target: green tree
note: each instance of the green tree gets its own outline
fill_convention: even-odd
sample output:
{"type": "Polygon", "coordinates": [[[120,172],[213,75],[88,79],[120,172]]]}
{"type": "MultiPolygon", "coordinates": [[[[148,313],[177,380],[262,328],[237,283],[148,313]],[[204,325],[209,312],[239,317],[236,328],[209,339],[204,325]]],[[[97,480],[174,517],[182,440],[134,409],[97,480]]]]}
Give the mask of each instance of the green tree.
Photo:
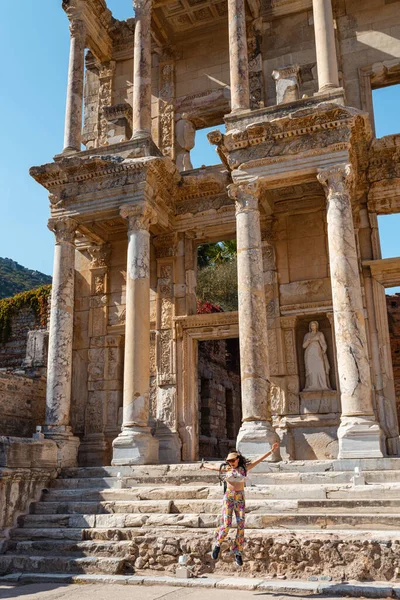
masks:
{"type": "Polygon", "coordinates": [[[213,243],[202,244],[198,248],[198,268],[204,268],[212,265],[216,265],[229,262],[235,259],[237,251],[236,242],[235,240],[230,240],[213,243]]]}

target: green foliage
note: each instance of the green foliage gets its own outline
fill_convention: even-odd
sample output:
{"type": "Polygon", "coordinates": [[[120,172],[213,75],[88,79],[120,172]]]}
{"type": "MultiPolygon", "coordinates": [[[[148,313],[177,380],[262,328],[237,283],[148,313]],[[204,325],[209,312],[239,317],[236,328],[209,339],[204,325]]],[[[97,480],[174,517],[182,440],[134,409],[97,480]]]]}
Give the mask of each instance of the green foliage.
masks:
{"type": "Polygon", "coordinates": [[[42,285],[50,284],[52,280],[51,277],[40,272],[27,269],[16,262],[8,258],[0,258],[0,299],[10,297],[20,292],[27,291],[42,285]]]}
{"type": "Polygon", "coordinates": [[[210,302],[221,307],[225,311],[236,311],[238,307],[237,278],[237,262],[235,256],[231,260],[217,264],[212,264],[198,271],[197,290],[197,296],[200,301],[205,302],[210,302]]]}
{"type": "Polygon", "coordinates": [[[32,290],[20,293],[10,298],[0,299],[0,343],[7,343],[11,332],[11,322],[14,314],[23,308],[30,307],[40,320],[41,325],[45,326],[47,321],[48,302],[51,291],[51,285],[45,285],[32,290]]]}
{"type": "Polygon", "coordinates": [[[203,244],[198,247],[198,267],[203,268],[212,265],[216,265],[232,261],[236,256],[237,251],[235,239],[221,242],[203,244]]]}

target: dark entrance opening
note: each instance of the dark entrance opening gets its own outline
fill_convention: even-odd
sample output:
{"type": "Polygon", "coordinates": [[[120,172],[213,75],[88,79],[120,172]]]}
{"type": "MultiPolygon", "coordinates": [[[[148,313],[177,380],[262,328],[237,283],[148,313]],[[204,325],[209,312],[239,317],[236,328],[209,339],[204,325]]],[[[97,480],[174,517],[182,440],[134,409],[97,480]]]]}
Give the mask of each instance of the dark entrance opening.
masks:
{"type": "Polygon", "coordinates": [[[237,435],[241,424],[242,413],[241,400],[239,338],[230,339],[199,341],[198,348],[199,438],[199,457],[209,459],[217,459],[224,458],[230,449],[235,448],[237,435]]]}

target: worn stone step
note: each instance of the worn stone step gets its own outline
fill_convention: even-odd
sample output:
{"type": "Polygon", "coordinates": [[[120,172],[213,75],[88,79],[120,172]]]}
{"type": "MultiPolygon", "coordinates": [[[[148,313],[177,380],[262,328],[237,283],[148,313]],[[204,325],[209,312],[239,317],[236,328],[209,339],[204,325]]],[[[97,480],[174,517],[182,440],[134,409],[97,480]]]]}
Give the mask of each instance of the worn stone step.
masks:
{"type": "MultiPolygon", "coordinates": [[[[74,478],[59,478],[52,483],[52,489],[88,489],[92,488],[100,490],[109,488],[114,489],[129,488],[141,486],[160,485],[198,485],[215,484],[217,480],[217,475],[203,470],[198,473],[180,475],[176,472],[168,472],[163,476],[157,477],[152,475],[124,476],[120,478],[114,477],[92,478],[88,477],[74,478]]],[[[325,484],[336,485],[351,484],[354,475],[353,471],[300,472],[256,472],[252,471],[249,477],[249,484],[274,486],[272,485],[308,485],[325,484]]],[[[391,470],[389,471],[364,471],[363,474],[367,484],[387,484],[400,483],[400,471],[391,470]]]]}
{"type": "MultiPolygon", "coordinates": [[[[343,460],[335,459],[306,461],[281,461],[276,463],[264,461],[257,466],[253,472],[304,472],[353,471],[356,466],[363,471],[379,471],[400,470],[400,458],[384,458],[350,459],[343,460]]],[[[115,467],[111,466],[97,467],[77,467],[62,469],[61,478],[102,477],[115,476],[119,473],[123,476],[145,475],[160,476],[199,473],[200,462],[183,463],[168,465],[139,465],[115,467]]],[[[209,462],[221,463],[223,459],[216,459],[209,462]]]]}
{"type": "Polygon", "coordinates": [[[136,546],[134,540],[116,541],[101,541],[91,540],[85,541],[49,539],[29,540],[23,540],[21,541],[13,539],[9,543],[8,551],[12,554],[22,554],[35,556],[50,555],[76,556],[81,557],[86,556],[109,557],[123,557],[128,556],[135,552],[136,546]]]}
{"type": "MultiPolygon", "coordinates": [[[[113,528],[119,529],[137,527],[163,527],[173,526],[199,528],[215,527],[219,520],[219,511],[214,513],[190,513],[176,514],[144,513],[116,514],[30,515],[20,518],[19,522],[26,529],[51,528],[80,528],[88,530],[92,529],[113,528]]],[[[250,512],[246,517],[246,528],[256,529],[273,528],[295,528],[334,529],[346,527],[360,529],[395,529],[399,522],[399,516],[395,514],[375,513],[368,514],[318,513],[305,513],[291,514],[280,513],[250,512]]]]}
{"type": "MultiPolygon", "coordinates": [[[[73,501],[80,502],[103,501],[159,500],[221,498],[223,493],[221,485],[175,486],[162,485],[160,486],[143,486],[120,489],[51,489],[42,495],[42,502],[66,502],[73,501]]],[[[246,499],[295,499],[312,500],[335,499],[363,500],[367,501],[371,499],[400,499],[400,484],[377,484],[361,486],[354,486],[350,484],[317,484],[304,486],[292,485],[278,485],[272,486],[252,485],[246,486],[246,499]]]]}
{"type": "Polygon", "coordinates": [[[112,501],[90,502],[38,502],[32,505],[31,514],[103,514],[130,513],[168,513],[172,512],[172,500],[134,500],[132,501],[112,501]]]}
{"type": "Polygon", "coordinates": [[[86,557],[50,556],[28,556],[8,553],[4,555],[0,555],[0,574],[3,575],[18,571],[27,571],[39,573],[53,572],[70,573],[97,573],[120,574],[128,572],[133,572],[133,567],[134,559],[109,557],[96,557],[90,556],[86,557]]]}

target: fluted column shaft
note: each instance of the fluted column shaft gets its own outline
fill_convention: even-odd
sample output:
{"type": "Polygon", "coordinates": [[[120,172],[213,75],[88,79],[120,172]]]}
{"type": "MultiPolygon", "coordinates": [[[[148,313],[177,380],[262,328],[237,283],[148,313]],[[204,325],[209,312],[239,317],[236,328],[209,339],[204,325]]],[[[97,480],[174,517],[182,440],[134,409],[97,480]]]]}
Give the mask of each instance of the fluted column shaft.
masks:
{"type": "Polygon", "coordinates": [[[77,20],[73,20],[70,24],[70,49],[67,94],[63,153],[80,151],[81,147],[82,120],[83,100],[84,72],[85,51],[86,43],[86,28],[84,22],[77,20]]]}
{"type": "Polygon", "coordinates": [[[152,0],[134,0],[135,18],[134,47],[133,96],[133,131],[132,138],[151,137],[151,22],[152,0]]]}
{"type": "Polygon", "coordinates": [[[335,41],[335,36],[332,6],[331,0],[313,0],[313,12],[317,61],[318,80],[319,90],[322,91],[326,89],[339,87],[338,68],[335,41]]]}
{"type": "Polygon", "coordinates": [[[260,223],[260,215],[258,207],[257,185],[252,184],[245,186],[230,185],[229,192],[236,202],[237,251],[239,332],[243,423],[238,436],[238,445],[245,455],[255,455],[276,441],[277,437],[272,428],[269,395],[270,388],[268,362],[268,339],[260,223]]]}
{"type": "Polygon", "coordinates": [[[349,165],[339,165],[318,173],[318,178],[324,187],[327,198],[327,214],[329,261],[330,265],[335,334],[342,410],[341,423],[338,430],[340,458],[361,458],[369,456],[382,456],[380,445],[380,430],[375,418],[372,399],[372,386],[367,343],[367,338],[356,244],[349,187],[351,174],[349,165]]]}
{"type": "Polygon", "coordinates": [[[231,107],[231,112],[248,109],[250,107],[249,76],[246,25],[245,7],[244,0],[228,0],[229,45],[230,67],[231,107]]]}
{"type": "Polygon", "coordinates": [[[150,347],[150,237],[149,228],[155,217],[153,210],[145,202],[121,207],[121,214],[128,222],[128,240],[126,286],[126,313],[123,396],[123,417],[122,432],[114,442],[113,464],[119,465],[128,464],[145,464],[158,462],[158,443],[152,435],[148,426],[149,420],[150,347]]]}
{"type": "Polygon", "coordinates": [[[70,423],[72,367],[73,318],[74,310],[74,240],[77,223],[72,219],[66,218],[61,220],[50,219],[49,228],[55,233],[56,241],[55,246],[51,304],[48,359],[46,402],[45,433],[56,440],[60,449],[59,456],[60,466],[74,466],[76,462],[76,454],[79,443],[77,439],[73,438],[70,423]]]}

